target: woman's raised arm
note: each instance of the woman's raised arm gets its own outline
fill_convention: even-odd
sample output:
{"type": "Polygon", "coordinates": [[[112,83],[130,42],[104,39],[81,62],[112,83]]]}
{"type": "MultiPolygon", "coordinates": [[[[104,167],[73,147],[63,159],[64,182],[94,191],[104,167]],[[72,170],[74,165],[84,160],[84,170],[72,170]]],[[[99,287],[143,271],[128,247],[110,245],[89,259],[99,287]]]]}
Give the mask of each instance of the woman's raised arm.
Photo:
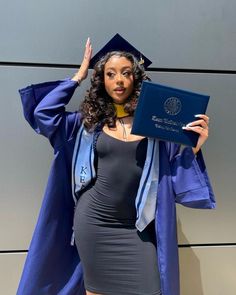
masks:
{"type": "Polygon", "coordinates": [[[75,90],[79,83],[87,77],[89,64],[91,58],[92,50],[89,38],[86,43],[84,57],[80,68],[72,79],[68,78],[63,80],[34,84],[19,90],[21,97],[25,118],[37,133],[41,134],[47,137],[54,148],[61,146],[68,140],[72,138],[77,132],[81,117],[78,112],[66,112],[65,107],[69,102],[74,93],[75,90]]]}
{"type": "Polygon", "coordinates": [[[77,82],[80,83],[85,79],[87,78],[89,65],[91,59],[92,53],[92,48],[90,40],[90,38],[88,38],[85,46],[85,50],[83,60],[81,65],[77,73],[73,76],[72,80],[77,82]]]}

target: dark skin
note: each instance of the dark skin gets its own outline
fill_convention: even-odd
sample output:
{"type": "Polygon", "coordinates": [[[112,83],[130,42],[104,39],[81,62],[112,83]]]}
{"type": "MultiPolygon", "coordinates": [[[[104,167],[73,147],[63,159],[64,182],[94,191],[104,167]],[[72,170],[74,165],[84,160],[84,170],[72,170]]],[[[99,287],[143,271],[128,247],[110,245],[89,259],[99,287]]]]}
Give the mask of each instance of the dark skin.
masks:
{"type": "MultiPolygon", "coordinates": [[[[134,78],[132,72],[132,64],[129,60],[124,57],[113,56],[109,59],[105,65],[104,74],[104,78],[105,88],[107,92],[114,102],[120,104],[124,103],[128,97],[132,94],[134,86],[133,87],[134,82],[134,78]]],[[[116,128],[109,128],[106,124],[103,129],[107,134],[120,140],[127,141],[135,141],[143,138],[143,137],[131,134],[131,130],[133,121],[133,117],[129,116],[122,119],[124,123],[124,127],[121,124],[120,120],[116,120],[116,128]],[[124,128],[127,136],[124,140],[124,128]]]]}
{"type": "MultiPolygon", "coordinates": [[[[124,57],[113,56],[109,59],[105,65],[104,74],[104,80],[105,88],[107,92],[114,102],[120,104],[124,103],[127,98],[132,94],[134,78],[132,72],[132,65],[130,61],[124,57]]],[[[188,131],[193,131],[199,134],[199,138],[196,147],[192,149],[195,154],[200,150],[202,146],[208,138],[209,130],[208,126],[209,122],[209,117],[202,114],[196,115],[197,120],[188,124],[182,128],[188,131]]],[[[133,121],[133,116],[129,116],[122,119],[124,123],[124,127],[123,128],[119,120],[116,121],[116,128],[109,128],[106,124],[102,130],[111,136],[120,140],[124,140],[124,129],[125,127],[127,138],[126,136],[126,141],[134,141],[143,138],[139,136],[131,134],[131,130],[133,121]]],[[[73,76],[72,80],[81,82],[87,78],[88,72],[89,64],[92,54],[92,48],[91,43],[89,38],[86,43],[84,55],[82,63],[80,68],[77,73],[73,76]]],[[[86,295],[103,295],[101,294],[93,293],[86,290],[86,295]]]]}

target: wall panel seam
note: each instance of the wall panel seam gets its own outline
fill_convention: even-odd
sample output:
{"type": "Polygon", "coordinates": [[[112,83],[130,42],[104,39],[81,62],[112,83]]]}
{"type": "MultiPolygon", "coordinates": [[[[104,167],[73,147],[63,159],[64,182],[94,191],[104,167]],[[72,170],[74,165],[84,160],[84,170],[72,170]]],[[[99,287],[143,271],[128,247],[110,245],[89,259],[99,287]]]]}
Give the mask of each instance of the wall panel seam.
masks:
{"type": "MultiPolygon", "coordinates": [[[[179,243],[178,248],[192,248],[196,247],[201,248],[208,247],[206,248],[215,247],[236,247],[236,243],[213,243],[209,244],[205,243],[206,244],[180,244],[179,243]]],[[[17,253],[28,253],[28,250],[0,250],[0,254],[17,253]]]]}
{"type": "MultiPolygon", "coordinates": [[[[231,74],[236,74],[236,70],[229,70],[213,69],[215,70],[209,69],[203,69],[183,68],[161,68],[151,67],[146,70],[148,72],[166,72],[187,73],[203,73],[212,74],[228,74],[233,75],[231,74]]],[[[29,67],[50,68],[60,68],[62,69],[67,68],[71,68],[76,69],[80,67],[80,64],[60,64],[52,63],[54,64],[46,63],[41,63],[21,62],[14,62],[0,61],[0,66],[22,67],[29,67]]]]}

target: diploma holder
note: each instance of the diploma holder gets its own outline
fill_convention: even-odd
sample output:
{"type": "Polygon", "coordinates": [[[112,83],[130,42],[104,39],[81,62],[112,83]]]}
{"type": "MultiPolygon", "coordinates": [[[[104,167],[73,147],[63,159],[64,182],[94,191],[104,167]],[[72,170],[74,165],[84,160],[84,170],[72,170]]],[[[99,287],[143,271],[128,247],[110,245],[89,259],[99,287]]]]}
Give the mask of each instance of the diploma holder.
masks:
{"type": "Polygon", "coordinates": [[[131,133],[147,137],[156,138],[166,141],[174,142],[189,146],[196,147],[199,135],[195,132],[182,129],[182,127],[193,121],[198,119],[194,116],[197,114],[205,114],[210,96],[171,87],[147,81],[143,81],[137,106],[135,111],[133,124],[131,133]]]}

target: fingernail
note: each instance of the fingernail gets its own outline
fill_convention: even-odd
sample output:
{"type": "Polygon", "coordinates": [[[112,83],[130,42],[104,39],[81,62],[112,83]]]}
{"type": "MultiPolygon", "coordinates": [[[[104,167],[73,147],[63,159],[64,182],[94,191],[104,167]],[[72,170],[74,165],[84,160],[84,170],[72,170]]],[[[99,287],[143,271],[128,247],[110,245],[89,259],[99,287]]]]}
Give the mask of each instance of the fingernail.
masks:
{"type": "Polygon", "coordinates": [[[195,114],[197,115],[193,115],[196,117],[201,117],[201,114],[195,114]]]}

